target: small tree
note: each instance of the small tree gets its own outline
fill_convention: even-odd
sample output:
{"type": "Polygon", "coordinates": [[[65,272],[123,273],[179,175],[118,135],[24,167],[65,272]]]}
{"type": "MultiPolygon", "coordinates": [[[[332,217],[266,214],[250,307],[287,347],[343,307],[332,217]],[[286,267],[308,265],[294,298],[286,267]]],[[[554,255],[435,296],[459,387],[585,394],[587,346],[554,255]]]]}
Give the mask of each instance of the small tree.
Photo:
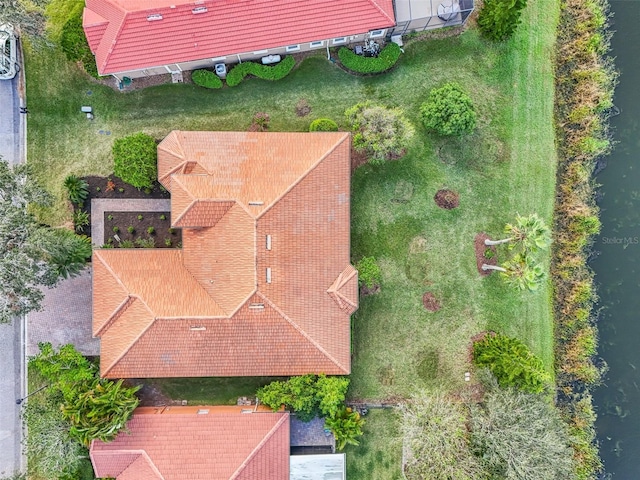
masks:
{"type": "Polygon", "coordinates": [[[361,417],[359,413],[347,407],[343,407],[333,415],[325,419],[325,427],[333,433],[336,440],[336,448],[342,451],[347,444],[355,445],[359,445],[358,437],[363,436],[362,428],[365,422],[361,417]]]}
{"type": "Polygon", "coordinates": [[[495,240],[485,239],[485,245],[489,246],[493,245],[508,244],[510,249],[518,248],[525,253],[536,253],[541,250],[546,250],[549,246],[551,242],[550,230],[544,221],[536,213],[526,216],[516,215],[514,224],[506,224],[504,231],[509,237],[499,240],[495,240]]]}
{"type": "Polygon", "coordinates": [[[498,389],[488,392],[480,406],[472,402],[469,406],[471,417],[471,444],[474,451],[493,478],[512,480],[575,479],[572,450],[569,446],[571,440],[566,427],[553,405],[544,396],[528,394],[511,390],[498,389]]]}
{"type": "Polygon", "coordinates": [[[319,118],[312,121],[309,128],[309,132],[338,132],[338,126],[336,122],[330,119],[326,118],[319,118]]]}
{"type": "Polygon", "coordinates": [[[465,407],[462,403],[448,398],[441,393],[429,394],[421,392],[401,406],[402,415],[401,428],[405,453],[403,471],[408,480],[438,479],[447,480],[479,480],[487,478],[479,462],[471,451],[466,426],[467,418],[465,407]]]}
{"type": "Polygon", "coordinates": [[[336,415],[344,403],[348,387],[350,382],[348,377],[336,376],[330,376],[320,375],[317,380],[316,385],[316,399],[318,403],[318,408],[322,415],[327,416],[331,416],[336,415]]]}
{"type": "Polygon", "coordinates": [[[151,188],[157,177],[157,148],[155,140],[149,135],[140,132],[135,134],[115,140],[113,146],[114,169],[115,175],[119,176],[124,181],[132,185],[137,188],[151,188]]]}
{"type": "Polygon", "coordinates": [[[76,276],[83,270],[86,265],[87,259],[91,257],[92,252],[91,239],[85,235],[77,235],[73,232],[66,229],[58,228],[56,229],[42,229],[36,237],[34,241],[42,251],[44,259],[54,271],[57,276],[64,278],[68,278],[76,276]]]}
{"type": "Polygon", "coordinates": [[[66,188],[69,200],[75,205],[82,206],[88,195],[88,184],[85,180],[81,179],[75,175],[70,175],[65,178],[64,183],[64,187],[66,188]]]}
{"type": "Polygon", "coordinates": [[[353,146],[358,151],[365,152],[369,157],[370,164],[381,164],[392,157],[401,155],[407,147],[414,132],[413,127],[405,117],[400,109],[390,109],[367,102],[355,105],[344,112],[354,134],[353,139],[353,146]]]}
{"type": "Polygon", "coordinates": [[[508,285],[518,290],[527,290],[531,292],[536,291],[544,281],[545,275],[543,267],[528,255],[520,253],[505,262],[500,266],[485,264],[481,267],[483,271],[491,271],[489,270],[499,271],[501,275],[505,280],[508,285]]]}
{"type": "Polygon", "coordinates": [[[427,102],[423,103],[420,110],[425,128],[441,135],[449,136],[454,135],[458,136],[470,133],[474,130],[476,123],[476,114],[470,98],[464,90],[456,83],[448,83],[441,87],[431,90],[427,102]]]}
{"type": "Polygon", "coordinates": [[[497,41],[502,41],[512,36],[520,22],[521,12],[526,7],[527,0],[485,0],[483,8],[480,11],[478,18],[478,25],[483,34],[492,40],[497,41]]]}
{"type": "Polygon", "coordinates": [[[540,393],[551,383],[551,377],[545,370],[542,361],[531,352],[526,345],[517,339],[499,334],[488,334],[481,340],[474,343],[473,348],[473,361],[476,366],[489,369],[501,387],[514,387],[529,393],[540,393]]]}

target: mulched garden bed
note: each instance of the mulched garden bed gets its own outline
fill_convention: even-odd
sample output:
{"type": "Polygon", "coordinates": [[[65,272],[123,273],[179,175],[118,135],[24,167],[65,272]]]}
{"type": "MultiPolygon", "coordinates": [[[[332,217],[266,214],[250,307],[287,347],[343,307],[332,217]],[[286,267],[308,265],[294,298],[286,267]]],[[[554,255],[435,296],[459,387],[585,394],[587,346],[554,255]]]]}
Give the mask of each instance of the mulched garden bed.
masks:
{"type": "Polygon", "coordinates": [[[143,246],[135,243],[139,239],[145,240],[153,239],[155,248],[179,248],[182,243],[181,229],[171,229],[170,212],[146,212],[104,212],[104,244],[112,244],[117,248],[121,242],[133,242],[135,248],[140,248],[143,246]],[[113,231],[115,227],[119,230],[117,232],[113,231]],[[114,236],[118,235],[120,242],[114,236]],[[132,226],[133,232],[130,231],[132,226]]]}
{"type": "MultiPolygon", "coordinates": [[[[74,205],[74,211],[83,210],[87,212],[91,217],[91,199],[166,199],[170,198],[170,193],[165,189],[158,182],[154,182],[153,188],[149,189],[138,189],[126,183],[114,174],[107,177],[91,176],[82,177],[88,184],[88,196],[81,208],[74,205]]],[[[91,237],[91,218],[89,219],[89,223],[81,233],[91,237]]],[[[105,234],[110,230],[105,224],[105,234]]]]}
{"type": "Polygon", "coordinates": [[[495,246],[486,246],[484,243],[485,239],[491,239],[486,233],[483,232],[476,235],[475,240],[475,254],[478,272],[482,276],[487,276],[491,274],[491,270],[486,271],[482,270],[482,264],[494,265],[494,266],[498,264],[497,259],[497,252],[495,246]],[[484,253],[488,251],[494,252],[492,258],[487,258],[484,253]]]}
{"type": "Polygon", "coordinates": [[[453,190],[445,189],[441,189],[435,194],[434,199],[435,203],[441,208],[449,210],[458,207],[460,202],[459,194],[453,190]]]}

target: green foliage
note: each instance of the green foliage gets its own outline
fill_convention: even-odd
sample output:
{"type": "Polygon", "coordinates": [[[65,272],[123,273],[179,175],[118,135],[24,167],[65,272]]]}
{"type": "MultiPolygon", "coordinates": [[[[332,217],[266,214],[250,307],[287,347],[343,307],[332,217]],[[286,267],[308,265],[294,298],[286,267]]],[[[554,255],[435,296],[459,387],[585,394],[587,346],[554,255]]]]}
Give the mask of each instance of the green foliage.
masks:
{"type": "Polygon", "coordinates": [[[345,115],[354,134],[353,139],[353,146],[358,151],[364,152],[370,157],[369,162],[373,164],[381,164],[390,158],[400,156],[408,146],[410,140],[414,132],[413,126],[404,116],[401,109],[390,109],[372,103],[368,101],[353,106],[345,111],[345,115]]]}
{"type": "Polygon", "coordinates": [[[478,16],[478,25],[483,34],[492,40],[497,41],[502,41],[512,36],[520,22],[521,12],[526,6],[526,0],[485,0],[484,5],[478,16]]]}
{"type": "Polygon", "coordinates": [[[226,78],[227,85],[231,87],[236,86],[248,75],[252,75],[265,80],[279,80],[288,75],[295,65],[295,59],[291,55],[283,59],[277,64],[273,66],[260,64],[253,62],[245,62],[238,64],[229,71],[226,78]]]}
{"type": "Polygon", "coordinates": [[[542,250],[547,250],[551,242],[551,236],[549,227],[546,224],[536,213],[526,216],[516,215],[516,220],[514,224],[507,224],[504,231],[510,238],[509,249],[518,249],[526,254],[537,253],[542,250]]]}
{"type": "Polygon", "coordinates": [[[68,60],[74,62],[81,61],[85,70],[94,77],[98,77],[96,62],[88,44],[82,25],[82,10],[76,10],[73,16],[71,16],[63,26],[60,37],[60,45],[68,60]]]}
{"type": "Polygon", "coordinates": [[[213,72],[206,70],[201,69],[193,71],[191,75],[192,81],[197,85],[206,88],[213,89],[217,89],[222,88],[223,84],[222,80],[213,72]]]}
{"type": "Polygon", "coordinates": [[[405,451],[404,462],[404,474],[408,480],[438,479],[445,480],[481,480],[487,478],[477,458],[471,453],[467,431],[467,413],[464,404],[449,399],[442,393],[429,394],[421,392],[401,406],[402,414],[401,426],[405,451]]]}
{"type": "Polygon", "coordinates": [[[388,70],[395,65],[399,58],[401,53],[400,47],[396,43],[390,42],[380,52],[378,57],[366,57],[361,55],[357,55],[350,49],[345,47],[341,47],[338,52],[338,56],[343,66],[352,71],[365,74],[372,73],[379,73],[388,70]]]}
{"type": "Polygon", "coordinates": [[[140,237],[135,240],[135,245],[136,245],[142,248],[154,248],[155,246],[155,239],[150,237],[146,239],[140,237]]]}
{"type": "Polygon", "coordinates": [[[527,255],[523,253],[519,253],[503,263],[501,267],[506,270],[499,273],[505,280],[506,284],[518,290],[522,291],[527,290],[531,292],[537,291],[543,282],[545,277],[545,272],[543,266],[535,261],[531,255],[527,255]]]}
{"type": "Polygon", "coordinates": [[[84,0],[49,0],[45,7],[45,13],[47,20],[47,31],[49,39],[56,43],[59,43],[63,27],[67,22],[71,18],[81,15],[84,7],[84,0]]]}
{"type": "Polygon", "coordinates": [[[85,181],[74,175],[70,175],[65,178],[64,183],[64,187],[66,188],[69,200],[75,205],[82,206],[88,195],[88,183],[85,181]]]}
{"type": "Polygon", "coordinates": [[[107,442],[112,440],[126,427],[126,423],[131,417],[139,402],[135,394],[141,387],[124,387],[122,379],[115,382],[105,379],[95,378],[91,383],[85,384],[77,390],[77,394],[70,398],[66,398],[62,410],[63,415],[71,424],[70,435],[87,447],[94,438],[107,442]]]}
{"type": "Polygon", "coordinates": [[[369,288],[372,288],[377,285],[381,284],[382,275],[381,270],[374,257],[364,257],[356,264],[356,268],[358,271],[358,275],[359,283],[369,288]]]}
{"type": "Polygon", "coordinates": [[[549,386],[551,379],[550,375],[545,371],[541,360],[534,355],[525,344],[514,338],[499,334],[488,334],[482,339],[473,344],[473,361],[476,366],[482,368],[488,368],[495,377],[501,387],[515,387],[525,392],[532,393],[539,393],[544,391],[545,387],[549,386]]]}
{"type": "Polygon", "coordinates": [[[309,132],[338,132],[338,127],[337,123],[330,119],[326,118],[319,118],[312,121],[309,128],[309,132]]]}
{"type": "Polygon", "coordinates": [[[354,445],[359,445],[358,437],[363,436],[362,428],[365,422],[360,416],[359,412],[353,411],[351,408],[343,407],[333,415],[325,418],[325,428],[329,429],[334,435],[336,442],[336,449],[343,450],[347,444],[354,445]]]}
{"type": "Polygon", "coordinates": [[[135,134],[117,139],[113,143],[114,173],[124,181],[132,185],[137,188],[151,188],[157,177],[157,148],[155,140],[149,135],[140,132],[135,134]]]}
{"type": "Polygon", "coordinates": [[[573,462],[570,446],[571,439],[567,430],[554,406],[543,396],[496,388],[485,394],[484,401],[479,405],[473,403],[469,404],[472,449],[481,461],[491,478],[508,480],[575,479],[573,462]]]}
{"type": "Polygon", "coordinates": [[[35,241],[41,249],[43,253],[43,258],[55,272],[58,277],[65,278],[74,277],[83,270],[92,253],[91,239],[84,235],[77,235],[72,231],[62,228],[54,229],[42,229],[37,236],[35,241]]]}
{"type": "Polygon", "coordinates": [[[474,129],[476,124],[476,113],[470,98],[458,83],[448,83],[439,88],[435,88],[431,90],[427,101],[421,105],[420,110],[425,128],[441,135],[450,136],[459,136],[471,133],[474,129]]]}
{"type": "Polygon", "coordinates": [[[85,228],[89,225],[89,213],[83,210],[76,210],[73,214],[72,218],[74,226],[75,231],[78,233],[84,232],[85,228]]]}
{"type": "Polygon", "coordinates": [[[48,391],[60,392],[62,403],[61,409],[64,419],[70,424],[69,435],[88,447],[91,439],[112,440],[123,429],[138,403],[135,393],[140,387],[124,387],[121,380],[117,382],[100,378],[97,367],[80,354],[72,345],[65,345],[56,351],[50,343],[39,343],[40,353],[29,360],[29,367],[33,369],[48,382],[48,391]]]}
{"type": "Polygon", "coordinates": [[[338,411],[344,400],[349,382],[348,377],[328,377],[321,375],[308,374],[301,376],[292,377],[287,381],[275,381],[259,389],[256,394],[259,400],[270,408],[276,411],[283,405],[289,410],[295,412],[297,417],[304,421],[309,421],[319,414],[328,415],[338,411]]]}

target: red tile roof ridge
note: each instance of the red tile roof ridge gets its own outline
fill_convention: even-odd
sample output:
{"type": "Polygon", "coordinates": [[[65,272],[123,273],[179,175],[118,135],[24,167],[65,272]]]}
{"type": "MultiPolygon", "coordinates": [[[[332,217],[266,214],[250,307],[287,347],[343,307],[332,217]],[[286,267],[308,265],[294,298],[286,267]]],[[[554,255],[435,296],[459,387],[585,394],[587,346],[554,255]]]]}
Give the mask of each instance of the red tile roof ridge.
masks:
{"type": "MultiPolygon", "coordinates": [[[[132,474],[132,478],[134,478],[137,480],[143,480],[139,478],[140,473],[139,470],[138,463],[145,462],[147,467],[153,472],[158,480],[165,480],[165,478],[160,472],[146,452],[147,451],[142,450],[141,455],[124,470],[120,474],[118,477],[122,476],[126,476],[128,479],[128,474],[132,474]]],[[[147,476],[144,480],[149,480],[147,476]]],[[[147,471],[146,473],[151,473],[147,471]]]]}
{"type": "Polygon", "coordinates": [[[376,0],[370,0],[370,4],[371,3],[392,23],[390,24],[395,24],[395,20],[394,18],[389,16],[388,12],[387,12],[379,5],[378,4],[376,0]]]}
{"type": "Polygon", "coordinates": [[[277,306],[263,294],[259,290],[255,294],[259,296],[270,306],[302,336],[317,348],[317,350],[321,353],[337,367],[343,371],[345,375],[350,375],[350,370],[343,365],[337,360],[321,345],[304,330],[290,318],[277,306]]]}
{"type": "MultiPolygon", "coordinates": [[[[102,371],[102,363],[101,366],[101,377],[106,377],[111,369],[113,369],[124,356],[136,345],[139,340],[155,323],[158,318],[155,314],[149,307],[139,296],[135,295],[131,295],[130,297],[135,300],[139,301],[144,308],[148,311],[153,319],[146,327],[142,329],[139,333],[129,345],[127,348],[123,349],[121,353],[102,371]]],[[[129,305],[133,304],[132,300],[129,305]]],[[[115,323],[115,319],[111,324],[115,323]]]]}
{"type": "MultiPolygon", "coordinates": [[[[310,173],[339,147],[345,140],[350,139],[350,132],[344,132],[344,136],[339,140],[316,161],[294,182],[287,188],[280,193],[272,202],[263,209],[261,213],[253,218],[259,219],[263,216],[286,195],[305,179],[310,173]]],[[[242,201],[237,203],[242,204],[242,201]]],[[[320,133],[317,132],[313,134],[320,133]]]]}
{"type": "MultiPolygon", "coordinates": [[[[107,455],[111,456],[114,455],[142,455],[145,450],[139,450],[123,449],[121,450],[115,450],[109,451],[107,455]]],[[[90,459],[93,469],[95,473],[99,473],[100,468],[96,464],[95,460],[96,456],[94,449],[94,444],[99,440],[95,439],[91,439],[89,450],[94,451],[93,455],[90,455],[90,459]]],[[[131,461],[132,464],[137,459],[137,457],[131,461]]],[[[125,469],[129,466],[128,466],[123,469],[125,469]]]]}
{"type": "Polygon", "coordinates": [[[99,336],[113,324],[130,304],[134,299],[132,295],[128,295],[120,305],[116,309],[109,318],[98,330],[93,333],[94,338],[95,337],[99,336]]]}
{"type": "Polygon", "coordinates": [[[237,479],[242,472],[261,449],[282,426],[283,424],[287,422],[289,418],[289,414],[283,414],[279,420],[265,436],[261,441],[253,450],[251,453],[242,463],[230,478],[229,480],[237,479]]]}

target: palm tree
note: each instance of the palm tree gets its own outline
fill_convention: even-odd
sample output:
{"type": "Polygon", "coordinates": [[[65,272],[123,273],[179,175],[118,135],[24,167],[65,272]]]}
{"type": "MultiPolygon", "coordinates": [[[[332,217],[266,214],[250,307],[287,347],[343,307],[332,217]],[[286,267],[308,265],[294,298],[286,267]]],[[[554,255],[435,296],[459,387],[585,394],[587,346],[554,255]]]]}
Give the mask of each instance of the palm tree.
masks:
{"type": "Polygon", "coordinates": [[[350,408],[344,407],[332,416],[325,418],[325,428],[329,429],[334,434],[336,441],[336,448],[341,451],[347,444],[356,445],[360,444],[357,438],[363,434],[362,427],[365,422],[357,411],[354,411],[350,408]]]}
{"type": "Polygon", "coordinates": [[[499,271],[509,285],[519,290],[536,291],[544,279],[544,271],[541,265],[537,263],[529,256],[523,253],[516,255],[501,266],[497,266],[485,264],[482,265],[482,270],[487,271],[492,270],[499,271]]]}
{"type": "Polygon", "coordinates": [[[515,224],[506,224],[504,231],[510,237],[499,240],[495,240],[485,239],[485,245],[490,246],[502,244],[509,244],[510,249],[521,247],[522,251],[526,253],[534,253],[540,250],[545,250],[551,243],[550,231],[548,227],[542,219],[535,213],[528,216],[521,216],[517,214],[515,220],[515,224]]]}

